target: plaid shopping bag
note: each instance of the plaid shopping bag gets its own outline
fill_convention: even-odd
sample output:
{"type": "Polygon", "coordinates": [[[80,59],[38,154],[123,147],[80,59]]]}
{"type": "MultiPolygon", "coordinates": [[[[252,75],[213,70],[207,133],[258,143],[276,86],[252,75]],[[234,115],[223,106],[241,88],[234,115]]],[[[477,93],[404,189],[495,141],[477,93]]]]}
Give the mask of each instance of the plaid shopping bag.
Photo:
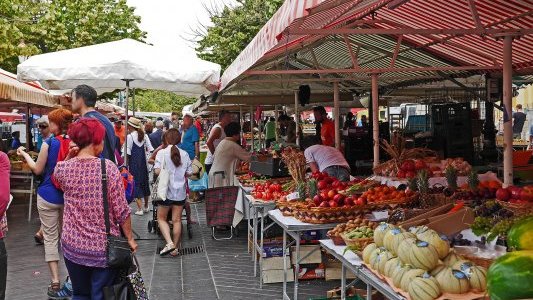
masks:
{"type": "Polygon", "coordinates": [[[220,187],[207,189],[205,193],[206,213],[206,218],[208,226],[212,227],[217,226],[232,226],[235,210],[235,204],[237,199],[239,187],[235,186],[227,186],[225,187],[220,187]]]}

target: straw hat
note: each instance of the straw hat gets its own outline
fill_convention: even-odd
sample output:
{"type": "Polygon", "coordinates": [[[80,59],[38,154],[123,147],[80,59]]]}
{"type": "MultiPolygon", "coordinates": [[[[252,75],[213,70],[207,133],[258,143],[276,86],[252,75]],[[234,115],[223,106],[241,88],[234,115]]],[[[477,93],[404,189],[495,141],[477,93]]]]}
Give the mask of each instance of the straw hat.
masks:
{"type": "Polygon", "coordinates": [[[142,128],[141,127],[142,125],[141,120],[138,119],[134,117],[130,117],[129,119],[128,117],[128,125],[136,129],[142,128]]]}
{"type": "Polygon", "coordinates": [[[205,172],[205,169],[203,165],[199,160],[195,159],[194,159],[191,164],[192,174],[190,177],[191,180],[198,180],[202,178],[205,172]]]}

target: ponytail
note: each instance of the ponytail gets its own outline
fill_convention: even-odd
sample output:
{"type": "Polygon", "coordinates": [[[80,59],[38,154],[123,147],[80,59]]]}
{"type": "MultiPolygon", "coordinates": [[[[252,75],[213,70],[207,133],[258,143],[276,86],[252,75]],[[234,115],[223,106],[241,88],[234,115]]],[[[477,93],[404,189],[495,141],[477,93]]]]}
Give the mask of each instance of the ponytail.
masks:
{"type": "Polygon", "coordinates": [[[178,167],[181,165],[181,157],[180,152],[177,146],[173,145],[171,147],[171,159],[175,166],[178,167]]]}
{"type": "Polygon", "coordinates": [[[181,155],[179,150],[177,146],[175,145],[179,144],[180,140],[181,140],[181,136],[180,132],[176,129],[175,128],[171,128],[165,132],[164,138],[166,143],[171,147],[171,159],[175,166],[177,167],[181,165],[181,155]]]}

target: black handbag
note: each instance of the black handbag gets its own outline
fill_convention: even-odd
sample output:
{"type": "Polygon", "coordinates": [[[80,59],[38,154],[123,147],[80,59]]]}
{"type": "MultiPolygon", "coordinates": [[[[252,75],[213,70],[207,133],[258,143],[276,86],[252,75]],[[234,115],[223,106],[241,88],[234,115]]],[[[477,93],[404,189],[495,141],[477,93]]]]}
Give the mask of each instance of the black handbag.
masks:
{"type": "Polygon", "coordinates": [[[128,269],[132,264],[132,252],[128,242],[126,239],[120,236],[114,236],[110,234],[110,218],[108,201],[107,180],[108,180],[106,172],[105,159],[101,159],[102,181],[104,215],[105,227],[106,227],[107,243],[106,255],[108,267],[115,269],[128,269]]]}
{"type": "Polygon", "coordinates": [[[146,290],[138,262],[134,254],[133,259],[134,264],[127,270],[120,270],[117,282],[113,286],[104,287],[103,291],[104,295],[104,300],[149,300],[147,290],[146,290]]]}

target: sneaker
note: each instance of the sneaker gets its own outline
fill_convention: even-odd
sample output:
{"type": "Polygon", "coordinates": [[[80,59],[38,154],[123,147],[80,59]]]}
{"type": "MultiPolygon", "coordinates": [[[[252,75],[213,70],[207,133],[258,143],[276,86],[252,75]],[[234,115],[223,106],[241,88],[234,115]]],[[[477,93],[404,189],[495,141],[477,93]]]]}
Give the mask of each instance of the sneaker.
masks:
{"type": "Polygon", "coordinates": [[[48,288],[48,290],[47,295],[49,299],[59,300],[63,300],[70,299],[73,295],[71,282],[67,281],[61,288],[61,284],[58,282],[51,282],[48,288]]]}
{"type": "Polygon", "coordinates": [[[148,213],[150,211],[149,207],[144,207],[143,211],[145,212],[143,213],[148,213]]]}
{"type": "Polygon", "coordinates": [[[135,215],[141,216],[144,215],[144,212],[141,208],[139,211],[138,209],[135,213],[135,215]]]}
{"type": "Polygon", "coordinates": [[[160,256],[164,256],[168,254],[176,249],[172,243],[170,243],[166,245],[160,252],[160,256]]]}

